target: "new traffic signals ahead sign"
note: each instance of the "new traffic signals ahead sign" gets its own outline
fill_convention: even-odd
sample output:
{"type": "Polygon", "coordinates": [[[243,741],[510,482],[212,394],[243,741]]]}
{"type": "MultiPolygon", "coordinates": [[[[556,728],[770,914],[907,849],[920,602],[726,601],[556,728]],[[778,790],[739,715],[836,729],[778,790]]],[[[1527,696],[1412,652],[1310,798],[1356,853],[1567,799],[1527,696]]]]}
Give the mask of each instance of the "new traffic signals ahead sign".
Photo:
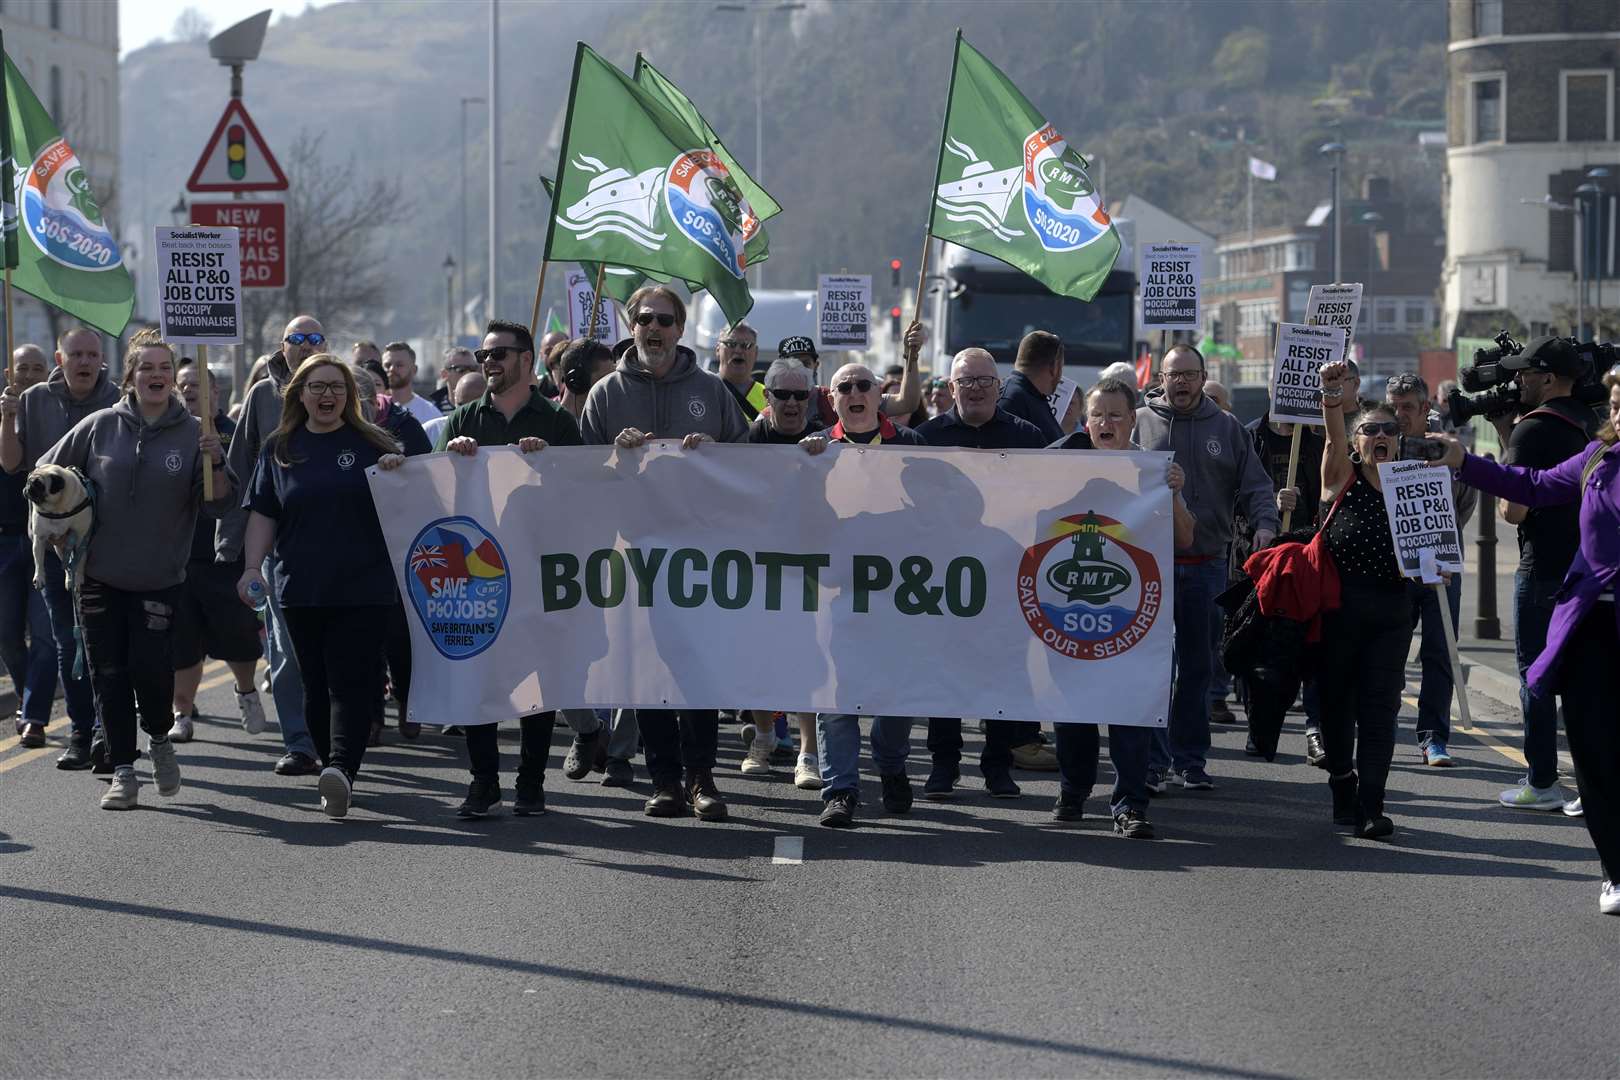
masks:
{"type": "Polygon", "coordinates": [[[289,186],[286,177],[239,99],[230,99],[187,183],[188,191],[227,193],[286,190],[289,186]]]}
{"type": "Polygon", "coordinates": [[[286,283],[286,208],[285,203],[250,201],[212,202],[193,201],[190,208],[192,220],[198,224],[216,227],[227,226],[240,230],[241,284],[242,288],[284,288],[286,283]]]}

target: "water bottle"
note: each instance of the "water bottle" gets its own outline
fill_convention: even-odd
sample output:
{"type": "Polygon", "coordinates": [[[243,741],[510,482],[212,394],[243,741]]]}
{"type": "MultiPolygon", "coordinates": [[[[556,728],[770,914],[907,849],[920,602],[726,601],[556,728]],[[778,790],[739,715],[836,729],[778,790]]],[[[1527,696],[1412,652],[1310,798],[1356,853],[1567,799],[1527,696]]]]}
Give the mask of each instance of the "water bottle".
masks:
{"type": "Polygon", "coordinates": [[[268,602],[265,586],[262,580],[256,579],[248,583],[247,592],[253,609],[261,615],[266,610],[268,602]]]}

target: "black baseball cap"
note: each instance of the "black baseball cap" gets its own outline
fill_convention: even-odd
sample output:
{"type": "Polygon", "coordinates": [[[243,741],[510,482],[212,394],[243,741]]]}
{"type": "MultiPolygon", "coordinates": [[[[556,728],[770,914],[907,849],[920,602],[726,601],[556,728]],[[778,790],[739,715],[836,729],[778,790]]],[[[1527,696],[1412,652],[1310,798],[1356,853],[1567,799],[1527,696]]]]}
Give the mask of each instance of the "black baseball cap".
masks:
{"type": "Polygon", "coordinates": [[[806,336],[791,336],[780,340],[777,352],[780,357],[798,356],[807,355],[813,360],[819,360],[819,356],[812,339],[806,336]]]}
{"type": "Polygon", "coordinates": [[[1530,370],[1568,377],[1578,376],[1582,368],[1582,359],[1570,340],[1553,336],[1544,336],[1532,340],[1518,356],[1504,356],[1501,362],[1503,369],[1510,371],[1530,370]]]}

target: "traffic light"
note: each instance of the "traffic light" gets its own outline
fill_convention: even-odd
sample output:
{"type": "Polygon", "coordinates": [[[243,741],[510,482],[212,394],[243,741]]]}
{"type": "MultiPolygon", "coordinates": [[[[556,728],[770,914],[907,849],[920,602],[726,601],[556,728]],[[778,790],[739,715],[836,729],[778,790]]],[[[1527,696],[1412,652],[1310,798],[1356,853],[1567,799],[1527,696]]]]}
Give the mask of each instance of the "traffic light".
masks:
{"type": "Polygon", "coordinates": [[[227,149],[228,173],[231,179],[240,181],[245,178],[246,170],[245,160],[246,156],[245,130],[241,124],[231,124],[227,130],[227,149]]]}
{"type": "Polygon", "coordinates": [[[891,260],[890,264],[891,274],[891,286],[898,289],[901,285],[901,276],[902,260],[897,258],[891,260]]]}
{"type": "Polygon", "coordinates": [[[890,309],[891,327],[891,334],[892,340],[899,342],[902,337],[902,331],[901,322],[902,310],[900,306],[896,305],[890,309]]]}

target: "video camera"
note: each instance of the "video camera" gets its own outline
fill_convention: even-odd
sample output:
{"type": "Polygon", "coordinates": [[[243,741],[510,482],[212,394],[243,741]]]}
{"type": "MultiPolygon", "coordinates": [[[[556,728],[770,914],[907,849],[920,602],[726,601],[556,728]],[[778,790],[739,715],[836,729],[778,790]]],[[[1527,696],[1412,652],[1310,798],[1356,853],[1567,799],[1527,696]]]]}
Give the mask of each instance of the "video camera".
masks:
{"type": "MultiPolygon", "coordinates": [[[[1452,389],[1446,400],[1453,423],[1461,427],[1477,415],[1492,419],[1517,413],[1522,405],[1519,385],[1512,380],[1522,366],[1504,367],[1504,358],[1521,356],[1525,347],[1505,330],[1494,336],[1495,348],[1476,349],[1473,365],[1458,372],[1461,388],[1452,389]]],[[[1607,393],[1600,380],[1603,373],[1620,360],[1614,344],[1593,342],[1580,343],[1573,338],[1559,339],[1569,346],[1580,359],[1579,371],[1572,375],[1575,381],[1573,396],[1584,405],[1598,410],[1606,403],[1607,393]]]]}

